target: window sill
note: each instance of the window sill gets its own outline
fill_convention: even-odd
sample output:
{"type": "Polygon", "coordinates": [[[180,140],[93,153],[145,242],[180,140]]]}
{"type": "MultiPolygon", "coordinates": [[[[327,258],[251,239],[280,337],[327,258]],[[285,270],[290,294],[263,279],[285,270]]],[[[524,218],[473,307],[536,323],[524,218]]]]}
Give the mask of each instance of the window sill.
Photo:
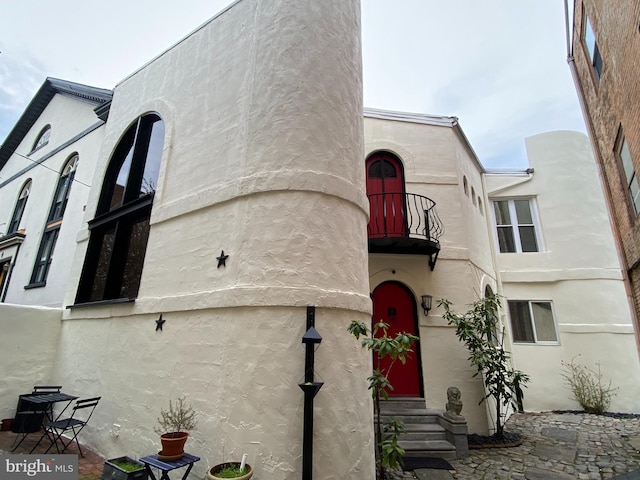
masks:
{"type": "Polygon", "coordinates": [[[46,281],[44,282],[31,283],[25,286],[24,287],[25,290],[29,289],[38,288],[46,286],[46,281]]]}
{"type": "Polygon", "coordinates": [[[76,303],[72,305],[69,305],[65,308],[69,309],[73,309],[87,307],[95,307],[108,305],[112,305],[126,303],[131,303],[135,302],[136,298],[123,298],[119,299],[115,299],[96,301],[90,302],[76,303]]]}

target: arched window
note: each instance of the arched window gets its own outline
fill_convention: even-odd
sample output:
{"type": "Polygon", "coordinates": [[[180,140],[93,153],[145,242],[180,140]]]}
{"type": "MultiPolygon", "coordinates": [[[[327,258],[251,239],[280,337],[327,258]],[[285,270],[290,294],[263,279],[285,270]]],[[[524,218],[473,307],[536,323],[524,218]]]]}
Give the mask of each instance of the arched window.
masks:
{"type": "Polygon", "coordinates": [[[14,209],[7,233],[10,234],[18,231],[20,224],[26,205],[31,188],[31,179],[25,183],[25,184],[20,192],[16,205],[14,209]]]}
{"type": "Polygon", "coordinates": [[[113,152],[102,187],[95,218],[89,222],[90,239],[75,303],[81,303],[120,299],[133,300],[138,294],[149,232],[149,222],[154,194],[156,188],[164,140],[164,125],[160,117],[153,113],[141,117],[127,130],[113,152]]]}
{"type": "Polygon", "coordinates": [[[33,152],[43,147],[48,144],[51,132],[51,125],[46,125],[41,132],[37,138],[33,145],[32,152],[33,152]]]}
{"type": "Polygon", "coordinates": [[[79,160],[78,154],[73,154],[65,163],[60,174],[43,234],[31,278],[28,288],[45,286],[59,232],[62,224],[62,220],[79,160]]]}
{"type": "Polygon", "coordinates": [[[467,177],[465,176],[463,176],[463,187],[465,195],[468,196],[469,194],[468,188],[468,184],[467,177]]]}
{"type": "Polygon", "coordinates": [[[66,163],[61,173],[56,190],[49,215],[48,220],[50,222],[58,220],[62,218],[64,214],[68,200],[72,183],[75,175],[79,159],[78,155],[73,155],[66,163]]]}

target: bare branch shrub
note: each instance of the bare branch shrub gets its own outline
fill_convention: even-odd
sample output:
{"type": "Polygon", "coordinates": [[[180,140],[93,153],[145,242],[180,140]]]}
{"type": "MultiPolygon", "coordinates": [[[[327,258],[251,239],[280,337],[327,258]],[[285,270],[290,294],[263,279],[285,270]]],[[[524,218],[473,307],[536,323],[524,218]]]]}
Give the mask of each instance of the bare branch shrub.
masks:
{"type": "Polygon", "coordinates": [[[601,414],[606,412],[610,405],[612,396],[614,396],[617,388],[611,388],[611,379],[607,385],[603,385],[600,363],[596,361],[597,371],[591,369],[583,365],[577,364],[574,357],[569,363],[561,361],[564,371],[561,375],[570,389],[574,397],[580,404],[586,413],[601,414]]]}

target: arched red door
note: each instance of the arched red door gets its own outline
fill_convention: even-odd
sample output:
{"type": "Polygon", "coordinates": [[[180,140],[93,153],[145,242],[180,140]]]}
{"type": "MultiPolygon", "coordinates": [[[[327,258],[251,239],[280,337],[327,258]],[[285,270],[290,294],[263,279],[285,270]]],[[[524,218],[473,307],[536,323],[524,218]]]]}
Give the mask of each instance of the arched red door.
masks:
{"type": "Polygon", "coordinates": [[[400,161],[390,153],[384,152],[378,152],[371,155],[366,162],[366,170],[367,174],[366,187],[370,205],[370,219],[368,233],[370,238],[406,236],[406,224],[403,169],[400,161]]]}
{"type": "MultiPolygon", "coordinates": [[[[384,282],[373,291],[373,324],[381,320],[389,324],[388,335],[393,336],[401,332],[406,332],[418,336],[415,300],[411,292],[402,284],[395,282],[384,282]]],[[[391,369],[388,379],[394,389],[389,396],[410,397],[422,397],[419,341],[415,343],[412,353],[404,365],[397,360],[391,369]]],[[[383,370],[387,369],[391,362],[388,356],[382,359],[380,366],[383,370]]],[[[374,369],[378,364],[378,359],[374,357],[374,369]]]]}

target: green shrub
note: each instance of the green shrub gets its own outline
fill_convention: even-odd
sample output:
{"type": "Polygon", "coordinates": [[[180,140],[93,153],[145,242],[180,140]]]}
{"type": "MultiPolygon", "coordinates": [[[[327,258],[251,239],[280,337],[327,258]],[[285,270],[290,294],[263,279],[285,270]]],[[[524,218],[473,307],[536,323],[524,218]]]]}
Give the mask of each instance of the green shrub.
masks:
{"type": "Polygon", "coordinates": [[[456,327],[456,334],[458,338],[468,349],[470,353],[469,360],[477,370],[473,377],[479,376],[484,379],[485,395],[479,403],[492,398],[496,411],[496,428],[495,437],[499,439],[504,438],[504,424],[506,420],[507,410],[511,404],[515,410],[521,410],[523,394],[523,388],[527,387],[529,376],[523,372],[512,368],[510,353],[503,348],[504,340],[504,329],[500,334],[498,312],[501,305],[499,295],[490,295],[473,303],[470,310],[462,314],[455,313],[452,309],[452,303],[446,299],[440,299],[439,304],[445,311],[443,318],[451,325],[456,327]]]}
{"type": "Polygon", "coordinates": [[[569,363],[561,361],[564,371],[562,375],[570,389],[574,397],[580,404],[586,413],[601,414],[607,411],[610,405],[611,399],[617,389],[611,387],[611,381],[605,386],[602,381],[602,376],[599,363],[596,363],[597,368],[597,372],[583,365],[574,363],[575,357],[569,363]]]}

